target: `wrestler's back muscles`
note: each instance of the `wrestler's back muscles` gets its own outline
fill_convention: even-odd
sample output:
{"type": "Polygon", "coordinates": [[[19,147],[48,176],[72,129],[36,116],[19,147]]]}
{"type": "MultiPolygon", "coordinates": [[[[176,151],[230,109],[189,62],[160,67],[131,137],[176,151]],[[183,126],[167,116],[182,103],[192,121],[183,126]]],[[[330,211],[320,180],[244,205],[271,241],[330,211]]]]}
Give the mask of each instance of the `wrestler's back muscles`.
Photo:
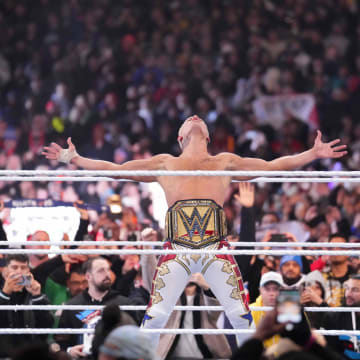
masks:
{"type": "MultiPolygon", "coordinates": [[[[158,177],[158,181],[164,190],[169,207],[179,200],[190,199],[211,199],[221,206],[223,205],[224,199],[231,181],[231,177],[225,176],[209,176],[205,177],[195,176],[164,176],[158,177]]],[[[226,154],[220,154],[215,156],[199,157],[170,157],[166,160],[165,165],[166,170],[227,170],[227,158],[226,154]]]]}

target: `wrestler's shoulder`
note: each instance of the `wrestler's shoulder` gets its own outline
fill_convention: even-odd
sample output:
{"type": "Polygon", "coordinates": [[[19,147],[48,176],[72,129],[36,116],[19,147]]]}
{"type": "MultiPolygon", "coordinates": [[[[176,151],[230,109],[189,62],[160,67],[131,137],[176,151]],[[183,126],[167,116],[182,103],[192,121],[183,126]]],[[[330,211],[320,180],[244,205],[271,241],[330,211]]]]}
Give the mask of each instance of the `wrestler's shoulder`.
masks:
{"type": "Polygon", "coordinates": [[[156,165],[154,166],[159,169],[168,170],[172,169],[178,158],[172,155],[168,154],[157,154],[159,155],[155,155],[151,158],[151,162],[156,165]]]}
{"type": "Polygon", "coordinates": [[[175,159],[176,157],[172,155],[164,153],[163,154],[159,154],[152,156],[152,159],[165,160],[175,159]]]}
{"type": "Polygon", "coordinates": [[[235,154],[227,152],[223,152],[213,156],[213,159],[216,164],[220,164],[220,168],[223,169],[228,170],[232,170],[242,159],[241,157],[235,154]]]}
{"type": "Polygon", "coordinates": [[[169,154],[159,154],[157,155],[152,156],[149,160],[152,162],[158,163],[165,164],[174,160],[177,158],[169,154]]]}
{"type": "Polygon", "coordinates": [[[222,152],[218,154],[213,156],[214,159],[218,159],[223,160],[229,159],[230,160],[234,158],[240,158],[240,156],[233,153],[227,152],[222,152]]]}

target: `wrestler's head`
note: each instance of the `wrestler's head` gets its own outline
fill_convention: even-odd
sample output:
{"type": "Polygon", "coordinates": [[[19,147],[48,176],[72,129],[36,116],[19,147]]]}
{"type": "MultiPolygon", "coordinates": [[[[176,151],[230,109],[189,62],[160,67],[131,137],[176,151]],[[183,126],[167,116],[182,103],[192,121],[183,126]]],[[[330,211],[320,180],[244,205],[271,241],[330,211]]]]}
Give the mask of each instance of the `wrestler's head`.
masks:
{"type": "Polygon", "coordinates": [[[208,129],[205,123],[201,118],[195,115],[186,119],[180,128],[178,134],[178,141],[181,149],[183,150],[186,145],[190,139],[193,135],[199,136],[208,142],[210,142],[208,129]]]}

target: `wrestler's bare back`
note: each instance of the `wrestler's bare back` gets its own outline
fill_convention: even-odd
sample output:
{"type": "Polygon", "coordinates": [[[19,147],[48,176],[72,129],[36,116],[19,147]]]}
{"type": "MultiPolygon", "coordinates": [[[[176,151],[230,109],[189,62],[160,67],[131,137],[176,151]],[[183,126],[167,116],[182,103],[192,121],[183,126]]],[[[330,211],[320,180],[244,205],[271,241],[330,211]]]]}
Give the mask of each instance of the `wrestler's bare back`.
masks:
{"type": "MultiPolygon", "coordinates": [[[[226,191],[231,181],[231,177],[227,176],[192,177],[180,176],[162,176],[157,178],[165,193],[168,205],[171,206],[178,200],[193,199],[211,199],[221,206],[223,205],[226,191]]],[[[180,156],[178,157],[168,156],[164,162],[164,168],[167,170],[226,170],[227,165],[225,153],[214,156],[199,157],[195,156],[190,157],[180,156]]]]}

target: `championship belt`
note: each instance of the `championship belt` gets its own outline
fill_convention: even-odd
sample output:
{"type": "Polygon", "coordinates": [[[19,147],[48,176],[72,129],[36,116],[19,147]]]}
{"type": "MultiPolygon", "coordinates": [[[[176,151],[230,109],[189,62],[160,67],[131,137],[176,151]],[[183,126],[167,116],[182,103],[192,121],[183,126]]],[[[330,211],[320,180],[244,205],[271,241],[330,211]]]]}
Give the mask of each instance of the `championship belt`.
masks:
{"type": "Polygon", "coordinates": [[[166,226],[165,228],[167,240],[191,248],[200,248],[212,243],[219,241],[227,235],[226,220],[224,210],[212,200],[204,199],[194,199],[190,200],[181,200],[176,202],[173,206],[168,209],[166,216],[166,226]]]}

